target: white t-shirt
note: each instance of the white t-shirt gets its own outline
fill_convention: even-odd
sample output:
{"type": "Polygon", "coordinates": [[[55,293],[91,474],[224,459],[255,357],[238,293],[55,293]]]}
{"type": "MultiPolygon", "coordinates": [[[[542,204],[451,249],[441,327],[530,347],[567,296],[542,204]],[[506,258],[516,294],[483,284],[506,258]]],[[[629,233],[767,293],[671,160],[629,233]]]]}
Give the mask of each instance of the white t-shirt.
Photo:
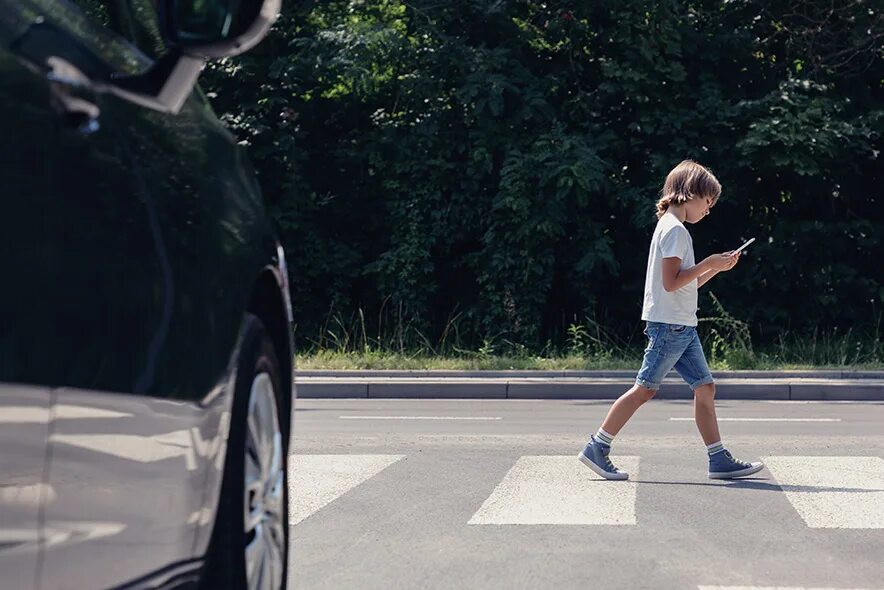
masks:
{"type": "Polygon", "coordinates": [[[662,258],[676,257],[681,260],[681,269],[689,268],[695,265],[695,260],[691,237],[684,225],[674,214],[666,212],[658,222],[651,241],[647,266],[642,315],[642,320],[691,326],[697,326],[698,288],[696,279],[673,292],[668,292],[663,288],[662,273],[662,258]]]}

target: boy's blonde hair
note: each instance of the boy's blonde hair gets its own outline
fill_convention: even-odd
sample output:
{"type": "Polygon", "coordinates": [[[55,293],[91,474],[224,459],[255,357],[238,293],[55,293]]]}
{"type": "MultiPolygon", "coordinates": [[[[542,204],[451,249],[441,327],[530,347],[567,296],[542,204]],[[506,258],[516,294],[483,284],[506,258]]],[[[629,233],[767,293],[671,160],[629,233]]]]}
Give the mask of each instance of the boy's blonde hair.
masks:
{"type": "Polygon", "coordinates": [[[713,197],[712,206],[716,203],[721,193],[721,185],[711,171],[705,167],[691,160],[684,160],[671,170],[667,176],[661,193],[661,197],[656,204],[656,215],[659,220],[672,204],[679,205],[695,198],[713,197]]]}

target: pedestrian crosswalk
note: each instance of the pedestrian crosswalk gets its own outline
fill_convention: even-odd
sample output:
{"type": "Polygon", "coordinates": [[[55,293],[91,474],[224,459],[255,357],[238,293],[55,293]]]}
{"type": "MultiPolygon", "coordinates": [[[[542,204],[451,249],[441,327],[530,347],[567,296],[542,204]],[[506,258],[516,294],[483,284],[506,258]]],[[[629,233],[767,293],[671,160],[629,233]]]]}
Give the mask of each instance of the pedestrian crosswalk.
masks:
{"type": "Polygon", "coordinates": [[[788,500],[810,528],[884,529],[884,460],[879,457],[779,456],[762,458],[767,467],[782,488],[788,500]]]}
{"type": "MultiPolygon", "coordinates": [[[[516,463],[468,522],[473,525],[534,524],[577,525],[635,525],[636,483],[627,481],[615,486],[599,478],[591,471],[576,464],[574,455],[562,456],[522,456],[516,463]]],[[[618,457],[622,469],[637,477],[639,457],[618,457]]]]}
{"type": "Polygon", "coordinates": [[[289,462],[289,481],[290,497],[294,498],[290,506],[290,524],[296,524],[336,499],[382,471],[405,456],[380,454],[358,455],[291,455],[289,462]]]}
{"type": "MultiPolygon", "coordinates": [[[[641,526],[641,520],[637,518],[636,507],[642,500],[639,456],[619,456],[617,466],[630,473],[630,480],[623,482],[603,481],[571,455],[527,455],[518,457],[486,498],[469,510],[472,516],[464,523],[473,526],[504,525],[540,525],[641,526]]],[[[771,485],[777,486],[808,528],[859,529],[884,529],[884,459],[876,456],[762,456],[771,477],[771,485]]],[[[402,454],[305,454],[290,456],[290,524],[301,522],[405,458],[402,454]]]]}

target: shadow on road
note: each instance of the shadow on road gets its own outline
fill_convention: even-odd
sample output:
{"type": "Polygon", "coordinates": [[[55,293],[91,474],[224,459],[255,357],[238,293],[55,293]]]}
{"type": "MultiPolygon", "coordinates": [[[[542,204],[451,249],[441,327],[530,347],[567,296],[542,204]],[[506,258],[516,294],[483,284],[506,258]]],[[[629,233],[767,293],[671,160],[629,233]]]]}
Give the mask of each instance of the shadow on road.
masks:
{"type": "Polygon", "coordinates": [[[821,493],[835,492],[844,493],[875,493],[884,492],[882,489],[873,489],[815,486],[791,485],[782,485],[768,482],[767,478],[747,478],[739,480],[724,482],[689,482],[667,481],[629,480],[635,483],[658,485],[703,486],[708,486],[726,488],[764,490],[762,491],[821,493]]]}

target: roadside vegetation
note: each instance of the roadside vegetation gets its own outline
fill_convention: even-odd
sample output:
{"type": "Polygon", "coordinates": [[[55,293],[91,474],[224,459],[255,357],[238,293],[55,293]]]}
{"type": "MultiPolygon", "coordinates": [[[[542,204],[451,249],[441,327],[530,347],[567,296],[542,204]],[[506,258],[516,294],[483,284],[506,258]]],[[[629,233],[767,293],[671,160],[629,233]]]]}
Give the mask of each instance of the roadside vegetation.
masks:
{"type": "Polygon", "coordinates": [[[495,366],[635,367],[644,344],[638,320],[656,197],[667,171],[685,157],[712,167],[725,189],[710,218],[691,229],[698,257],[732,249],[750,237],[757,238],[733,271],[717,276],[709,286],[730,314],[724,314],[705,287],[701,292],[701,333],[713,366],[738,368],[796,366],[879,366],[882,358],[879,329],[884,299],[882,254],[884,167],[881,162],[884,14],[870,3],[803,0],[700,2],[539,2],[507,0],[331,0],[284,3],[282,15],[265,42],[242,56],[210,62],[200,81],[214,108],[251,157],[286,251],[302,366],[352,362],[362,366],[495,366]]]}
{"type": "MultiPolygon", "coordinates": [[[[374,370],[391,369],[414,370],[638,370],[645,341],[638,323],[632,335],[623,340],[590,318],[568,325],[565,345],[557,347],[550,342],[534,352],[502,335],[487,339],[476,349],[465,348],[460,340],[456,317],[450,320],[439,338],[430,339],[412,326],[394,322],[387,327],[380,321],[377,333],[370,334],[366,327],[365,317],[361,310],[354,316],[346,320],[338,315],[331,316],[321,333],[312,338],[298,338],[306,344],[297,355],[297,369],[374,370]]],[[[826,369],[884,370],[884,344],[881,339],[881,316],[876,317],[865,332],[841,331],[836,327],[802,334],[785,332],[777,336],[773,344],[755,347],[749,326],[728,313],[712,293],[713,313],[700,318],[699,328],[709,364],[713,370],[793,370],[826,369]]]]}

